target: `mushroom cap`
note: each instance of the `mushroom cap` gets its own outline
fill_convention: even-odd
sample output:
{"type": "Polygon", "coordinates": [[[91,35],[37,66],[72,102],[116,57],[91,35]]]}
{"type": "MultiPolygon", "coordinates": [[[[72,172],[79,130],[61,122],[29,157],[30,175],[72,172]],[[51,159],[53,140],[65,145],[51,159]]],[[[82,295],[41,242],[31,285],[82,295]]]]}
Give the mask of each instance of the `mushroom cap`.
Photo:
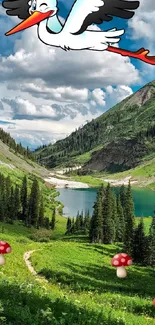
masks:
{"type": "Polygon", "coordinates": [[[0,254],[6,254],[11,252],[11,247],[8,243],[4,241],[0,241],[0,254]]]}
{"type": "Polygon", "coordinates": [[[155,305],[155,298],[154,298],[152,303],[153,305],[154,307],[155,305]]]}
{"type": "Polygon", "coordinates": [[[112,259],[111,262],[112,266],[117,267],[125,266],[129,266],[132,265],[132,260],[130,256],[125,253],[118,253],[120,254],[116,254],[112,259]]]}

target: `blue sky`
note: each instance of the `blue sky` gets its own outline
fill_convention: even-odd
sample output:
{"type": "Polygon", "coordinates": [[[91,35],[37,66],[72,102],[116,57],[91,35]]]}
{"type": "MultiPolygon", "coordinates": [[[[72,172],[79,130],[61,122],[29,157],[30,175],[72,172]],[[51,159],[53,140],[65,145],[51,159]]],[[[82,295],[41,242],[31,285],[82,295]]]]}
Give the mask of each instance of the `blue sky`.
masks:
{"type": "MultiPolygon", "coordinates": [[[[0,36],[1,40],[0,53],[0,71],[1,75],[0,90],[0,126],[8,132],[15,138],[17,142],[21,141],[24,145],[28,145],[33,149],[40,145],[54,142],[66,136],[78,127],[82,125],[87,121],[98,116],[117,103],[137,90],[145,84],[155,79],[155,67],[146,64],[134,59],[125,58],[118,55],[106,52],[100,52],[100,53],[87,51],[73,52],[67,52],[47,46],[38,40],[36,26],[15,35],[7,37],[3,34],[20,22],[19,18],[13,17],[9,17],[5,14],[5,10],[1,6],[0,11],[0,36]]],[[[140,7],[133,18],[127,21],[121,19],[115,18],[109,23],[105,22],[98,27],[106,30],[115,27],[126,30],[119,44],[119,47],[135,51],[142,47],[149,48],[152,55],[155,54],[154,37],[153,33],[154,27],[155,4],[153,0],[141,0],[140,7]]],[[[74,0],[62,1],[58,1],[59,12],[59,16],[65,19],[74,0]]]]}

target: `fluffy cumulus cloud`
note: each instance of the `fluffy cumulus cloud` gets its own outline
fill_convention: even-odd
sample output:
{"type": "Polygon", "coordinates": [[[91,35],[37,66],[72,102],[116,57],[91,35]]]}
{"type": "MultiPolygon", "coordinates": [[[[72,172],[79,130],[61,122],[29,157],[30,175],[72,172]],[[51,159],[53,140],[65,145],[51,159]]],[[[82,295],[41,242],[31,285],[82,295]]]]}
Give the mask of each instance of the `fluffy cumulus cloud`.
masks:
{"type": "Polygon", "coordinates": [[[154,39],[154,26],[155,6],[155,1],[153,0],[144,1],[146,0],[140,0],[140,5],[136,12],[136,15],[132,18],[134,19],[129,20],[128,25],[131,29],[131,34],[129,35],[133,38],[131,39],[138,40],[145,39],[148,41],[153,41],[154,39]]]}
{"type": "MultiPolygon", "coordinates": [[[[33,27],[16,36],[18,37],[14,39],[14,50],[9,54],[0,56],[0,73],[1,77],[0,88],[0,109],[1,119],[14,122],[14,126],[5,124],[4,128],[10,132],[17,140],[24,143],[28,143],[33,147],[37,146],[43,143],[53,142],[66,136],[78,127],[103,113],[109,108],[132,93],[132,86],[141,80],[139,72],[131,62],[129,58],[106,52],[96,52],[82,51],[76,52],[72,51],[68,52],[47,46],[40,42],[37,37],[36,27],[33,27]],[[124,78],[125,74],[129,78],[124,78]]],[[[11,28],[10,21],[12,25],[17,24],[16,17],[6,22],[4,26],[5,31],[11,28]]],[[[94,29],[98,28],[94,25],[94,29]]],[[[135,27],[130,26],[130,29],[135,27]]]]}

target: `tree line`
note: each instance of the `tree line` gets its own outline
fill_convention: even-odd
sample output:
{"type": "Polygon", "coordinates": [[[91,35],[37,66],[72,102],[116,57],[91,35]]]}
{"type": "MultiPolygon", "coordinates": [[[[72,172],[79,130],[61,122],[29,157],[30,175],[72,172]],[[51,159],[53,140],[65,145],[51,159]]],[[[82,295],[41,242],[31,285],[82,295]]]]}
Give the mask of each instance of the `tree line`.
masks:
{"type": "Polygon", "coordinates": [[[18,184],[14,185],[11,180],[9,176],[6,177],[2,174],[0,174],[0,221],[8,223],[12,223],[16,220],[22,220],[24,225],[28,227],[32,226],[36,228],[40,228],[41,227],[49,229],[54,229],[56,220],[55,217],[56,214],[55,207],[52,211],[52,216],[51,220],[44,215],[45,211],[42,192],[41,192],[37,178],[34,178],[32,184],[29,188],[27,178],[25,175],[22,181],[22,185],[20,187],[18,184]]]}
{"type": "Polygon", "coordinates": [[[9,133],[5,132],[1,127],[0,130],[0,140],[7,145],[7,146],[15,151],[15,153],[18,153],[24,156],[25,157],[30,159],[34,161],[36,160],[35,157],[34,153],[30,150],[28,146],[26,147],[28,148],[24,148],[21,143],[17,144],[16,144],[15,140],[11,137],[9,133]]]}
{"type": "Polygon", "coordinates": [[[91,243],[112,244],[121,243],[122,249],[131,256],[136,264],[151,266],[155,266],[155,210],[148,234],[145,234],[143,218],[141,217],[139,222],[137,225],[134,213],[134,204],[132,194],[131,186],[129,181],[128,187],[121,186],[119,193],[116,195],[108,183],[106,188],[102,185],[98,191],[96,201],[93,207],[92,218],[88,215],[87,219],[83,217],[83,213],[77,215],[76,220],[68,218],[66,234],[74,234],[81,231],[89,235],[89,239],[91,243]],[[85,229],[86,221],[83,220],[87,220],[87,225],[85,229]]]}
{"type": "Polygon", "coordinates": [[[67,220],[66,233],[67,235],[74,234],[79,234],[83,233],[85,234],[89,234],[90,224],[90,217],[89,210],[87,211],[85,211],[85,216],[82,210],[80,214],[78,210],[77,214],[76,219],[72,218],[74,219],[68,218],[67,220]]]}

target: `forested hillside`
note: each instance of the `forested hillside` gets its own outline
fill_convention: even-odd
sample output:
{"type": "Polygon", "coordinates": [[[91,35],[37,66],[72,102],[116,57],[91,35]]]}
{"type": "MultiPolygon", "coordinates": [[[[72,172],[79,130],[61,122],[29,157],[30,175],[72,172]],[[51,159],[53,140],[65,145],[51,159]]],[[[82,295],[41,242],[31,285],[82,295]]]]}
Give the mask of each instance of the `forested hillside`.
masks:
{"type": "Polygon", "coordinates": [[[155,125],[154,119],[155,115],[155,81],[152,81],[134,94],[130,96],[102,115],[98,118],[88,123],[74,132],[69,136],[63,140],[58,141],[53,145],[45,146],[39,149],[35,152],[38,161],[47,166],[52,168],[62,164],[68,165],[68,160],[71,166],[77,162],[86,164],[85,169],[95,170],[120,170],[132,168],[140,162],[142,158],[155,151],[155,147],[154,143],[155,125]],[[98,157],[102,157],[100,163],[98,157]],[[111,161],[113,161],[113,166],[111,166],[111,161]],[[131,155],[127,155],[128,151],[131,155]]]}
{"type": "Polygon", "coordinates": [[[28,147],[26,148],[23,147],[21,143],[17,144],[14,139],[10,136],[10,134],[6,132],[1,128],[0,129],[0,140],[16,153],[18,153],[34,161],[35,161],[35,156],[30,150],[28,147]]]}

